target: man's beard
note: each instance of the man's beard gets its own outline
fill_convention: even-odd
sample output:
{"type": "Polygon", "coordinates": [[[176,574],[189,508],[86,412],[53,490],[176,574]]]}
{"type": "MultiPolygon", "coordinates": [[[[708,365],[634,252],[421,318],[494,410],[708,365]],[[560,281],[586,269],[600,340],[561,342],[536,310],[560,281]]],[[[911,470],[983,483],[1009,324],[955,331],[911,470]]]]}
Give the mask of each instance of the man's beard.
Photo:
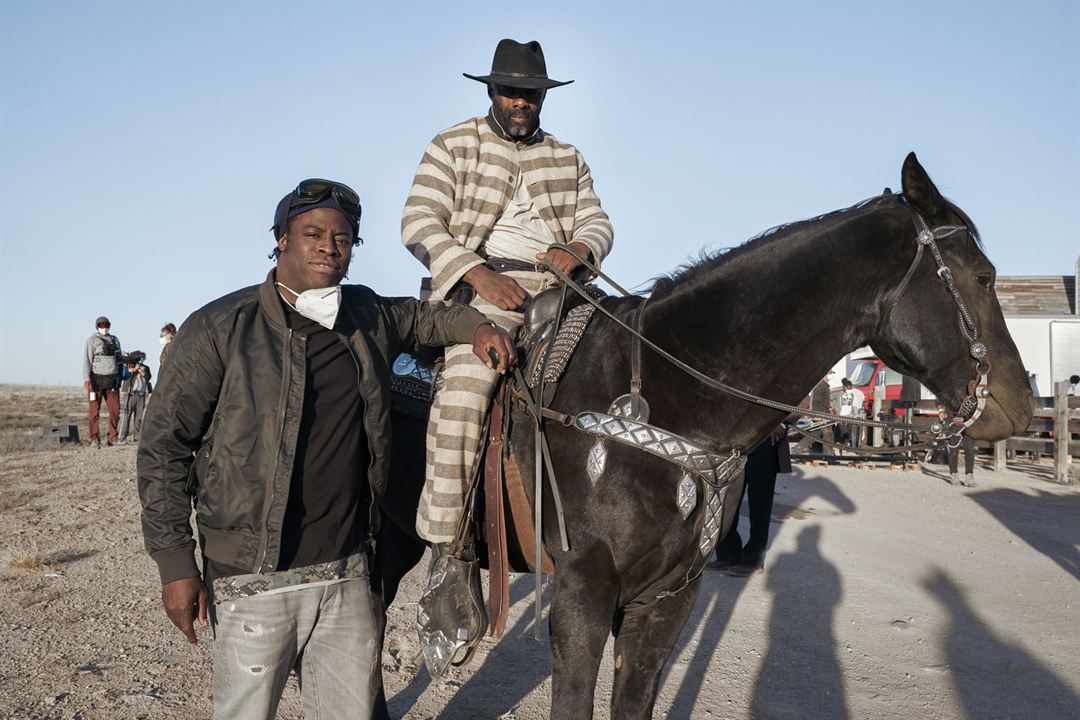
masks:
{"type": "Polygon", "coordinates": [[[535,132],[539,125],[539,113],[534,113],[527,108],[523,109],[510,109],[504,112],[500,110],[497,106],[493,106],[493,112],[500,125],[511,138],[520,139],[529,137],[535,132]],[[521,119],[527,119],[523,124],[521,119]]]}

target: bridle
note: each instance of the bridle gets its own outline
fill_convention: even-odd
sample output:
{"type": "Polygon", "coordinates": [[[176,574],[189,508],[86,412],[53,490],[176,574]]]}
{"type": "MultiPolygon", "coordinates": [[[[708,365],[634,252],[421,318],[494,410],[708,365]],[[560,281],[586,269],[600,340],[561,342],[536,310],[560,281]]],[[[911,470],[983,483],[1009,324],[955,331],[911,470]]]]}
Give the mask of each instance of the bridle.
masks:
{"type": "MultiPolygon", "coordinates": [[[[962,232],[974,236],[966,225],[948,225],[932,228],[904,196],[900,196],[911,212],[916,230],[916,254],[901,282],[889,296],[883,320],[906,290],[923,256],[925,248],[929,248],[937,267],[936,274],[945,284],[957,308],[961,332],[969,344],[969,353],[975,360],[975,378],[967,384],[965,397],[956,411],[954,418],[963,420],[963,424],[935,422],[929,426],[906,423],[888,423],[863,418],[845,417],[841,420],[834,414],[791,405],[759,396],[730,386],[706,375],[670,354],[607,309],[583,287],[547,259],[543,263],[547,270],[610,319],[665,360],[703,384],[733,397],[765,407],[818,420],[894,430],[930,431],[935,437],[927,442],[895,448],[869,448],[855,453],[868,455],[905,453],[939,447],[943,444],[954,447],[960,443],[964,431],[979,419],[990,395],[988,384],[989,365],[987,347],[979,339],[979,327],[957,288],[951,271],[944,261],[936,242],[962,232]]],[[[553,244],[571,255],[596,276],[603,279],[626,298],[632,295],[587,258],[583,257],[567,245],[553,244]]],[[[562,413],[545,413],[566,423],[562,413]]],[[[822,438],[804,432],[808,437],[831,444],[822,438]]]]}
{"type": "MultiPolygon", "coordinates": [[[[966,233],[973,238],[972,230],[965,225],[948,225],[931,228],[919,212],[912,206],[905,196],[901,196],[902,201],[906,204],[911,212],[917,233],[916,237],[917,253],[900,284],[892,294],[884,319],[907,287],[922,258],[925,248],[929,248],[937,267],[936,274],[944,283],[957,309],[960,331],[969,344],[969,354],[975,361],[975,378],[968,383],[966,396],[957,410],[954,417],[965,420],[955,433],[945,434],[948,440],[955,438],[958,444],[960,433],[969,427],[981,416],[990,393],[988,385],[988,374],[990,369],[987,346],[980,339],[979,326],[956,285],[951,269],[945,263],[936,241],[950,237],[958,233],[966,233]]],[[[941,431],[931,429],[938,435],[941,431]]]]}

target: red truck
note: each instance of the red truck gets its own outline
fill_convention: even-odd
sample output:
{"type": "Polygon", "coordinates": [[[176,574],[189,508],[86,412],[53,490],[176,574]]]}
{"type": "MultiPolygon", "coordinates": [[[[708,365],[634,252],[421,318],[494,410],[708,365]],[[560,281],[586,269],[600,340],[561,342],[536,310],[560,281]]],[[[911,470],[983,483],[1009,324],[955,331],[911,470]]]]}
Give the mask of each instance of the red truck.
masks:
{"type": "MultiPolygon", "coordinates": [[[[853,386],[862,391],[865,399],[864,408],[867,417],[871,417],[874,395],[874,389],[879,386],[884,386],[885,392],[883,402],[891,400],[900,400],[902,395],[904,376],[900,373],[887,367],[881,359],[874,357],[869,357],[857,360],[849,378],[853,386]]],[[[904,411],[898,410],[895,414],[902,415],[904,411]]]]}

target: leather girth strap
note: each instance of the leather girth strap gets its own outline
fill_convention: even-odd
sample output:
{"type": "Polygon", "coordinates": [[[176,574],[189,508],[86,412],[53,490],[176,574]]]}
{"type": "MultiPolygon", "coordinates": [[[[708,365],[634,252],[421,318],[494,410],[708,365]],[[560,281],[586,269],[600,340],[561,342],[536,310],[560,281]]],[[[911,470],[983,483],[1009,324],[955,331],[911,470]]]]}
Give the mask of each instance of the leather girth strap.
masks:
{"type": "Polygon", "coordinates": [[[495,393],[488,430],[488,440],[485,461],[485,502],[486,544],[488,549],[489,571],[489,611],[491,632],[496,637],[501,639],[505,625],[509,602],[508,561],[503,495],[503,428],[504,408],[501,389],[505,383],[501,381],[495,393]]]}
{"type": "MultiPolygon", "coordinates": [[[[535,571],[534,562],[535,550],[534,529],[531,515],[532,511],[524,487],[524,482],[519,465],[513,456],[506,456],[504,460],[505,486],[514,536],[530,571],[535,571]]],[[[554,575],[554,566],[552,560],[545,547],[541,547],[541,571],[545,574],[554,575]]]]}
{"type": "MultiPolygon", "coordinates": [[[[485,531],[489,565],[489,611],[491,632],[497,638],[502,638],[509,609],[509,575],[511,563],[508,553],[507,528],[507,507],[510,515],[510,530],[530,570],[534,570],[535,545],[531,506],[524,488],[522,475],[516,459],[504,450],[509,421],[507,383],[502,382],[495,393],[490,419],[484,464],[485,510],[485,531]]],[[[541,572],[551,575],[555,572],[553,563],[545,548],[541,548],[541,572]]]]}

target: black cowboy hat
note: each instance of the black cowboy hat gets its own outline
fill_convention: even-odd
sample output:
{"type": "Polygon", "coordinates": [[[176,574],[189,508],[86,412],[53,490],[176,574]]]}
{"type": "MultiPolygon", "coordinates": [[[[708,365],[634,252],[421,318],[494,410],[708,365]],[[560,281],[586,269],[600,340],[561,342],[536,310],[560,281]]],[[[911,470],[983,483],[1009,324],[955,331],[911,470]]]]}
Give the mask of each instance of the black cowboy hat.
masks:
{"type": "Polygon", "coordinates": [[[463,73],[465,77],[484,83],[492,83],[508,87],[524,89],[548,89],[569,84],[574,81],[558,81],[548,78],[543,51],[539,42],[519,43],[511,39],[504,39],[499,42],[494,54],[490,74],[481,77],[463,73]]]}

